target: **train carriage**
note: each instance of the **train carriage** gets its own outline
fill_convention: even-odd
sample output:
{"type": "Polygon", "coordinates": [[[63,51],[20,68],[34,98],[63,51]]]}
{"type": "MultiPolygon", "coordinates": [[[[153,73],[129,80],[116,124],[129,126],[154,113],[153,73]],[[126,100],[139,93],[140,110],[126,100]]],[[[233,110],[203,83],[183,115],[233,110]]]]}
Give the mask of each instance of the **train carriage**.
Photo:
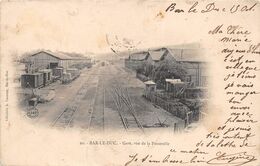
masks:
{"type": "Polygon", "coordinates": [[[51,83],[52,81],[52,70],[50,69],[43,69],[38,71],[40,72],[38,73],[42,73],[43,75],[43,85],[45,86],[51,83]]]}
{"type": "Polygon", "coordinates": [[[43,86],[44,84],[43,73],[36,73],[30,74],[26,73],[28,74],[23,74],[21,77],[21,86],[24,88],[38,88],[43,86]]]}

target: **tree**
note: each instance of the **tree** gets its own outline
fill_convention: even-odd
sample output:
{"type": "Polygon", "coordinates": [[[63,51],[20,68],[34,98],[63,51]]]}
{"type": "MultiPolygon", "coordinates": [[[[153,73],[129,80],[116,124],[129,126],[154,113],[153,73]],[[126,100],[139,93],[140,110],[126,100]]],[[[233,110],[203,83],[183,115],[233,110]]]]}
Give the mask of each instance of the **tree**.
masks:
{"type": "Polygon", "coordinates": [[[153,71],[154,66],[147,62],[145,62],[144,65],[143,72],[144,70],[144,75],[148,77],[149,75],[150,77],[153,71]]]}
{"type": "Polygon", "coordinates": [[[151,76],[156,83],[162,86],[163,85],[165,84],[165,79],[168,78],[172,78],[179,79],[183,80],[186,74],[187,74],[186,70],[182,65],[178,63],[174,63],[167,61],[161,61],[156,64],[157,65],[153,68],[152,75],[153,76],[151,76]]]}
{"type": "Polygon", "coordinates": [[[147,62],[143,62],[143,64],[136,69],[137,73],[140,73],[148,77],[149,76],[152,74],[153,66],[154,65],[152,65],[147,62]]]}

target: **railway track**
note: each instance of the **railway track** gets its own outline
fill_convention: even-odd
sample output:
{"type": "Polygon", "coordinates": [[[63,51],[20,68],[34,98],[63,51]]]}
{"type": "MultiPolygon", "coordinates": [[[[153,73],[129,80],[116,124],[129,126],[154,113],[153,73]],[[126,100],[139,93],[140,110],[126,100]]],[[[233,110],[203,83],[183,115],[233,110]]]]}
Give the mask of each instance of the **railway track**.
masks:
{"type": "Polygon", "coordinates": [[[137,117],[135,113],[135,109],[127,88],[122,87],[119,83],[121,83],[120,80],[115,77],[114,78],[114,86],[111,91],[111,95],[115,104],[121,120],[124,127],[127,132],[139,132],[144,133],[144,130],[142,125],[137,117]]]}
{"type": "Polygon", "coordinates": [[[76,95],[71,102],[59,115],[53,122],[51,125],[51,127],[66,129],[67,128],[72,127],[72,123],[74,116],[75,112],[77,111],[80,104],[80,103],[84,97],[87,92],[88,84],[90,77],[89,75],[88,77],[81,85],[79,89],[76,94],[76,95]]]}
{"type": "Polygon", "coordinates": [[[144,132],[143,127],[137,117],[135,113],[135,109],[127,88],[125,88],[121,85],[125,84],[117,77],[124,79],[125,75],[119,72],[120,74],[109,74],[119,70],[116,68],[110,68],[116,71],[108,70],[104,71],[99,68],[99,71],[95,70],[95,74],[91,73],[85,74],[87,77],[77,92],[75,98],[71,102],[59,115],[53,122],[50,127],[61,128],[67,128],[71,127],[75,113],[78,109],[83,99],[87,92],[88,84],[89,79],[91,79],[93,75],[100,75],[98,81],[92,103],[90,104],[89,111],[89,118],[87,123],[88,125],[88,131],[105,131],[105,115],[104,117],[105,111],[105,100],[106,96],[113,98],[114,104],[115,104],[121,120],[124,127],[127,132],[144,132]],[[110,76],[106,78],[111,79],[111,76],[113,81],[109,83],[110,87],[107,91],[105,86],[109,86],[103,83],[105,78],[99,73],[108,71],[106,75],[110,76]]]}
{"type": "Polygon", "coordinates": [[[133,105],[130,97],[128,92],[126,88],[125,89],[121,87],[115,87],[113,90],[112,95],[116,106],[121,120],[126,131],[129,132],[140,132],[144,133],[143,127],[142,125],[135,114],[135,109],[133,105]]]}
{"type": "Polygon", "coordinates": [[[104,113],[105,107],[105,89],[103,81],[104,80],[99,77],[98,84],[96,88],[96,89],[92,104],[91,106],[90,117],[88,124],[88,131],[104,131],[105,125],[104,113]]]}

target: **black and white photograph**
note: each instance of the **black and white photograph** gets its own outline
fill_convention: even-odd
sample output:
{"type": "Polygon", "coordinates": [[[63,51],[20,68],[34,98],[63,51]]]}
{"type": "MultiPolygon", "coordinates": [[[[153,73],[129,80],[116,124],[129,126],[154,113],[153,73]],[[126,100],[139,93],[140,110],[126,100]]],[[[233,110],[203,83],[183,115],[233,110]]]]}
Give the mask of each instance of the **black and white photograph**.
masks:
{"type": "Polygon", "coordinates": [[[259,27],[260,5],[259,0],[232,0],[226,1],[214,0],[108,0],[0,0],[0,126],[0,166],[149,166],[259,166],[260,153],[259,110],[260,106],[259,99],[260,90],[259,77],[260,45],[259,38],[260,34],[259,27]]]}
{"type": "Polygon", "coordinates": [[[207,114],[206,105],[209,99],[207,82],[209,77],[207,71],[207,62],[203,55],[203,48],[198,44],[186,44],[154,48],[142,49],[134,49],[135,46],[132,41],[124,38],[120,41],[117,36],[116,40],[112,42],[110,52],[97,55],[94,53],[81,53],[56,51],[56,52],[45,49],[25,53],[14,61],[17,65],[17,74],[16,81],[22,115],[27,116],[32,123],[46,125],[46,127],[59,128],[63,129],[73,127],[81,130],[92,131],[118,130],[120,131],[145,133],[154,129],[163,130],[168,128],[171,133],[180,132],[191,132],[207,114]],[[120,51],[119,46],[125,47],[126,51],[120,51]]]}

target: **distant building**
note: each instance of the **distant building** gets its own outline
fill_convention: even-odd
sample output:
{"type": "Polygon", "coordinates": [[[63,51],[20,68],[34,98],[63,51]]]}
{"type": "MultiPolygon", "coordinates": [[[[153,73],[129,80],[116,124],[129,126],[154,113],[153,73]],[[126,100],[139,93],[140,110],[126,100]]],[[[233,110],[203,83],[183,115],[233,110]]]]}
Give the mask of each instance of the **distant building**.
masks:
{"type": "Polygon", "coordinates": [[[192,83],[192,86],[195,87],[202,86],[202,87],[207,85],[208,83],[207,63],[205,57],[204,59],[202,55],[201,49],[197,48],[188,49],[184,49],[170,48],[163,47],[161,48],[153,49],[146,52],[137,52],[130,55],[128,59],[125,60],[125,66],[132,69],[136,70],[142,68],[145,70],[144,65],[147,64],[152,66],[155,67],[162,63],[159,62],[177,63],[183,66],[184,69],[186,69],[187,73],[183,81],[192,83]]]}
{"type": "Polygon", "coordinates": [[[148,56],[150,56],[152,60],[152,65],[156,66],[156,65],[160,64],[157,62],[161,62],[178,63],[182,65],[185,70],[186,68],[187,75],[186,75],[184,80],[183,81],[187,82],[191,82],[194,87],[199,86],[205,86],[208,84],[207,79],[208,81],[207,64],[206,59],[201,55],[203,55],[201,49],[182,49],[161,48],[150,51],[149,52],[148,56]]]}
{"type": "Polygon", "coordinates": [[[134,53],[130,55],[129,56],[126,60],[125,58],[125,66],[128,68],[135,70],[137,70],[143,67],[144,63],[148,61],[151,61],[150,57],[148,56],[148,52],[136,52],[138,53],[134,53]]]}
{"type": "Polygon", "coordinates": [[[200,49],[168,49],[169,54],[171,54],[174,59],[174,61],[173,62],[181,64],[186,70],[187,72],[187,74],[184,81],[193,83],[193,86],[205,86],[209,83],[207,82],[208,78],[208,72],[207,74],[208,69],[206,60],[202,55],[202,53],[200,49]]]}
{"type": "Polygon", "coordinates": [[[76,53],[71,52],[73,53],[68,52],[70,53],[64,52],[60,52],[62,53],[71,57],[72,57],[73,60],[71,64],[81,64],[83,63],[88,64],[92,63],[91,58],[88,56],[83,56],[82,54],[76,53]]]}
{"type": "Polygon", "coordinates": [[[167,48],[161,48],[159,49],[151,50],[148,52],[148,56],[152,58],[151,59],[152,61],[147,62],[151,64],[151,65],[155,65],[155,67],[158,63],[159,62],[165,61],[169,62],[173,62],[174,60],[173,56],[170,54],[167,48]]]}
{"type": "Polygon", "coordinates": [[[152,61],[151,60],[152,64],[153,65],[154,65],[159,62],[160,62],[165,52],[166,51],[149,51],[148,54],[149,52],[148,56],[151,57],[152,61]]]}
{"type": "Polygon", "coordinates": [[[44,50],[46,51],[40,51],[38,52],[28,56],[23,59],[22,62],[26,64],[26,67],[27,73],[33,73],[43,69],[52,69],[58,67],[68,68],[72,65],[76,63],[80,63],[81,62],[86,61],[89,59],[82,57],[72,57],[63,53],[59,53],[48,51],[44,50]]]}

